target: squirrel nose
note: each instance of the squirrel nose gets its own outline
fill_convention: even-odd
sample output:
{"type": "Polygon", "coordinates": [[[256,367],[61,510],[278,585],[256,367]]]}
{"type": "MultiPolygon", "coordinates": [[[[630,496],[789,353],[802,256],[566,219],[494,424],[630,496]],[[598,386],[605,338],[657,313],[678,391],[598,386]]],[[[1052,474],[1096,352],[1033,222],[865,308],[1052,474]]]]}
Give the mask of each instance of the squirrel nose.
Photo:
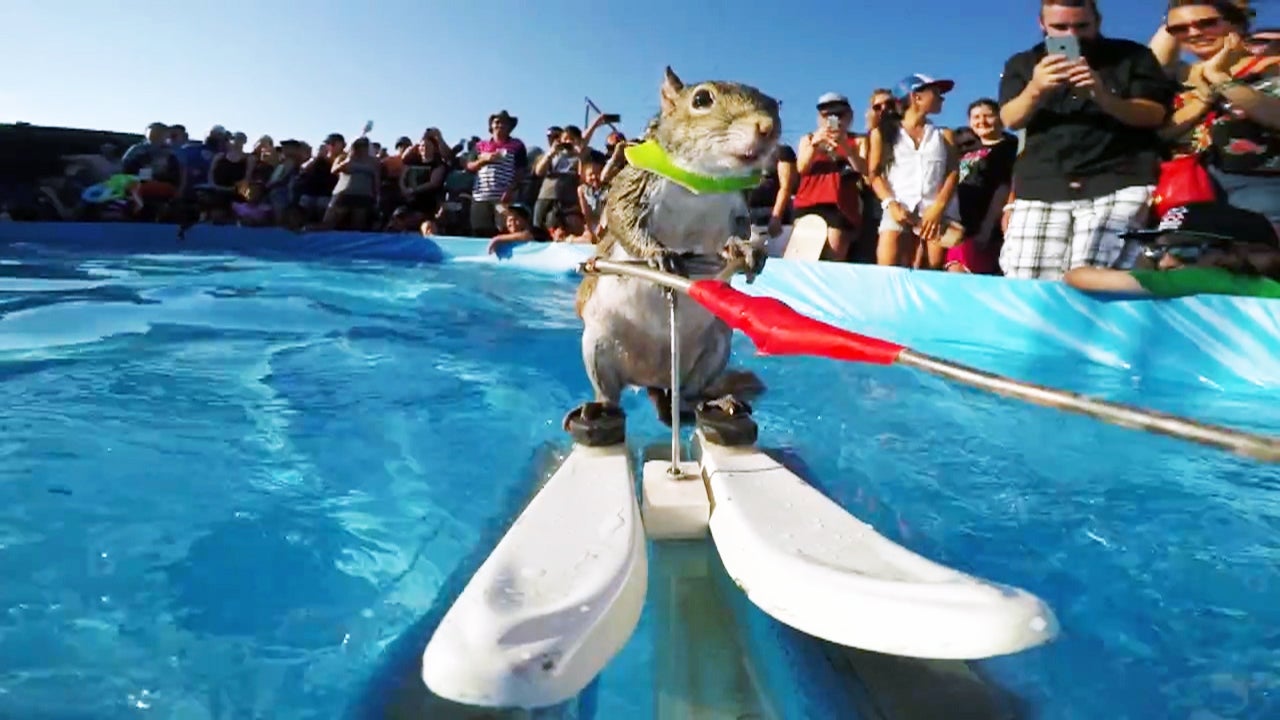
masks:
{"type": "Polygon", "coordinates": [[[770,118],[761,118],[756,121],[756,127],[758,135],[762,137],[767,137],[771,136],[774,130],[774,121],[770,118]]]}

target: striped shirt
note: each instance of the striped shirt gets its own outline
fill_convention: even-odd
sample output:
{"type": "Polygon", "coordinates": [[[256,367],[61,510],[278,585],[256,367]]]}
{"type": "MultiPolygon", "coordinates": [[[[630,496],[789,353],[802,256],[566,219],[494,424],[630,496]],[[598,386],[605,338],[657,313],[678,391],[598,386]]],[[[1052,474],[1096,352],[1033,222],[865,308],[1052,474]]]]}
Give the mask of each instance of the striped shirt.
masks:
{"type": "Polygon", "coordinates": [[[527,151],[521,140],[509,138],[501,142],[493,139],[483,140],[476,145],[477,153],[482,154],[505,150],[506,154],[479,169],[476,174],[472,197],[473,202],[491,202],[500,200],[503,194],[514,187],[517,171],[528,167],[527,151]]]}

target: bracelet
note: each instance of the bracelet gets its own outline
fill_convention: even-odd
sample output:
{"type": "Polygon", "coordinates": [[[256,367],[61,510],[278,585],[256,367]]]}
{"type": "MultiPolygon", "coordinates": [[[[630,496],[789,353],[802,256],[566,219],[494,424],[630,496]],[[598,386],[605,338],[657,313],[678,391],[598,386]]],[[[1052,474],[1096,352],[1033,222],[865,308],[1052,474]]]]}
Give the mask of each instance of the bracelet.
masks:
{"type": "Polygon", "coordinates": [[[1224,91],[1234,87],[1238,87],[1245,84],[1238,79],[1232,78],[1219,83],[1214,83],[1210,85],[1210,91],[1216,96],[1221,96],[1224,91]]]}
{"type": "Polygon", "coordinates": [[[895,198],[889,198],[881,201],[881,206],[882,210],[887,210],[891,204],[897,203],[899,201],[895,198]]]}

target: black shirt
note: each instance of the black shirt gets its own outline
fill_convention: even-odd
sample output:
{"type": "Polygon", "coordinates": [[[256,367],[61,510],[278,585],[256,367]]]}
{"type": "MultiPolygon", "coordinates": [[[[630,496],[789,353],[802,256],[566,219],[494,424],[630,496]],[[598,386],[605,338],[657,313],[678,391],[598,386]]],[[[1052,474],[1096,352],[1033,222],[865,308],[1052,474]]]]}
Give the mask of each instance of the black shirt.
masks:
{"type": "Polygon", "coordinates": [[[123,174],[139,175],[143,169],[151,169],[153,181],[171,184],[175,186],[179,185],[183,174],[181,164],[172,149],[166,146],[143,142],[130,147],[122,158],[122,170],[123,174]]]}
{"type": "Polygon", "coordinates": [[[795,151],[789,146],[785,144],[779,144],[776,149],[774,158],[763,171],[760,184],[748,193],[748,204],[750,208],[772,208],[776,200],[780,185],[780,180],[778,170],[778,163],[786,163],[795,164],[797,160],[795,151]]]}
{"type": "MultiPolygon", "coordinates": [[[[416,151],[404,159],[402,173],[404,174],[405,184],[412,187],[430,182],[431,177],[438,168],[446,166],[444,160],[437,156],[430,161],[424,161],[416,151]]],[[[430,214],[434,214],[439,207],[445,192],[445,187],[443,183],[439,188],[417,192],[407,198],[407,202],[412,209],[430,214]]],[[[393,182],[395,196],[399,197],[399,177],[388,182],[393,182]]]]}
{"type": "Polygon", "coordinates": [[[337,176],[332,173],[332,161],[328,158],[317,156],[312,160],[311,164],[300,173],[297,185],[300,195],[307,196],[323,197],[331,194],[337,182],[337,176]]]}
{"type": "Polygon", "coordinates": [[[1018,141],[1016,136],[1007,134],[994,145],[983,145],[979,140],[977,147],[970,149],[961,156],[959,163],[959,182],[957,186],[957,196],[961,223],[965,226],[967,233],[971,235],[979,230],[991,206],[994,195],[1001,186],[1007,186],[1011,179],[1017,155],[1018,141]]]}
{"type": "MultiPolygon", "coordinates": [[[[1161,149],[1156,129],[1131,128],[1101,110],[1084,92],[1064,88],[1046,93],[1027,123],[1025,148],[1015,167],[1015,186],[1017,197],[1030,200],[1055,201],[1096,198],[1133,185],[1155,185],[1161,149]]],[[[1084,57],[1110,90],[1120,98],[1153,100],[1171,111],[1175,89],[1149,48],[1133,41],[1099,37],[1085,48],[1084,57]]],[[[1019,95],[1027,86],[1036,65],[1046,54],[1044,42],[1008,58],[1001,78],[999,99],[1002,106],[1019,95]]]]}

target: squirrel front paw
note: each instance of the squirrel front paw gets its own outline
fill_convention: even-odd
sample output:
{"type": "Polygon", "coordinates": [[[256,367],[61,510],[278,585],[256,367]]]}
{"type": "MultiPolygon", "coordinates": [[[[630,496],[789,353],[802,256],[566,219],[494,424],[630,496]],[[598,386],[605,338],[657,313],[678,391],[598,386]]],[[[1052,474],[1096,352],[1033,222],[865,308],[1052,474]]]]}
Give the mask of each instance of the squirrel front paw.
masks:
{"type": "Polygon", "coordinates": [[[728,263],[738,263],[746,276],[748,283],[752,282],[757,274],[763,271],[767,258],[767,253],[750,240],[739,238],[731,238],[725,246],[722,255],[728,263]]]}
{"type": "Polygon", "coordinates": [[[666,273],[684,276],[686,276],[684,259],[682,255],[670,249],[663,248],[650,254],[647,261],[649,265],[655,269],[666,273]]]}

